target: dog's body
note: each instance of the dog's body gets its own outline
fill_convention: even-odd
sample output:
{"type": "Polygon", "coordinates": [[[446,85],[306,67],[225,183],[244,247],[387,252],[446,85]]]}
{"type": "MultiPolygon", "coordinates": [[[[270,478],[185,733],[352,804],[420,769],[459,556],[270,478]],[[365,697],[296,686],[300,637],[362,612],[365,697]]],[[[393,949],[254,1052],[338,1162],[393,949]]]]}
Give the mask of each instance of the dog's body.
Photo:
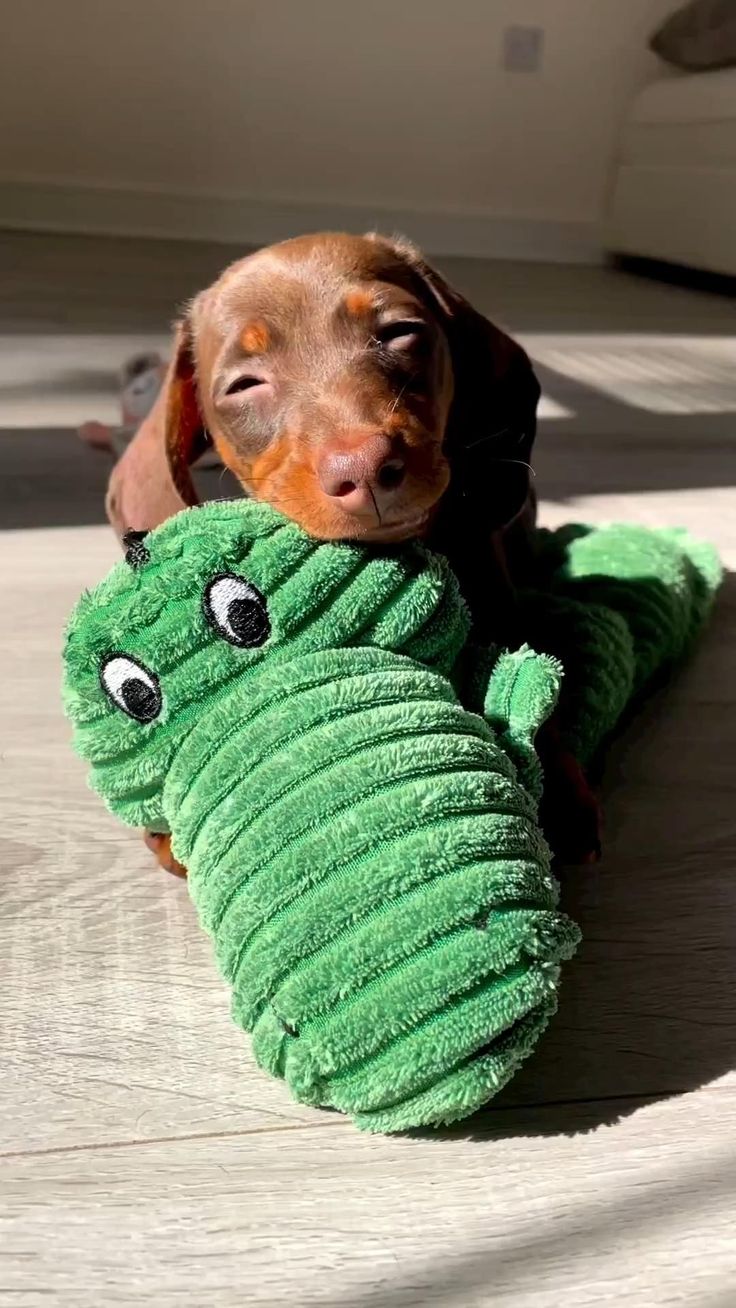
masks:
{"type": "MultiPolygon", "coordinates": [[[[528,478],[540,387],[522,347],[480,315],[407,245],[375,236],[358,237],[330,233],[299,238],[262,250],[230,266],[213,285],[195,298],[177,329],[173,356],[160,398],[112,474],[107,508],[116,530],[147,530],[197,498],[188,467],[209,438],[248,494],[274,504],[318,539],[361,539],[378,547],[420,535],[448,557],[456,572],[480,638],[513,641],[513,552],[520,551],[535,511],[528,478]]],[[[152,843],[164,864],[170,856],[166,841],[152,843]]]]}

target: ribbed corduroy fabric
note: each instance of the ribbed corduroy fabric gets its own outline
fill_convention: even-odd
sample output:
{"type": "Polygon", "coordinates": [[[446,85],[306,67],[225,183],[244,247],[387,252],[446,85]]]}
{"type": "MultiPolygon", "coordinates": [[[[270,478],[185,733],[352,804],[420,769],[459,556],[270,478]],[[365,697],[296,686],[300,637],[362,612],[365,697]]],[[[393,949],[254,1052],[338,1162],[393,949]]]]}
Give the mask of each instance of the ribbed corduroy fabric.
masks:
{"type": "MultiPolygon", "coordinates": [[[[233,993],[233,1017],[251,1033],[258,1063],[287,1081],[298,1100],[347,1112],[364,1128],[385,1132],[452,1121],[474,1111],[504,1084],[533,1047],[556,1005],[560,964],[577,946],[578,928],[556,909],[558,893],[537,821],[541,776],[533,745],[535,734],[557,699],[562,670],[556,659],[525,649],[496,658],[485,695],[485,717],[463,708],[451,681],[467,636],[468,618],[447,565],[417,545],[381,555],[350,545],[317,544],[267,506],[240,501],[185,511],[158,529],[92,593],[82,598],[69,624],[64,697],[80,754],[91,763],[91,784],[126,822],[172,830],[174,854],[188,867],[190,892],[233,993]],[[134,660],[133,697],[126,700],[112,671],[134,660]]],[[[557,604],[558,640],[568,621],[588,643],[584,672],[598,678],[592,701],[570,692],[567,710],[583,704],[582,741],[613,724],[637,680],[630,661],[649,675],[654,655],[640,651],[650,625],[636,622],[617,591],[618,615],[596,599],[603,617],[589,625],[590,600],[577,604],[567,590],[590,581],[601,555],[575,556],[568,541],[566,563],[556,576],[560,591],[526,607],[538,616],[557,604]],[[609,659],[626,667],[597,675],[609,659]]]]}
{"type": "Polygon", "coordinates": [[[655,679],[665,673],[687,654],[704,624],[723,573],[715,548],[679,529],[651,529],[635,524],[616,524],[599,528],[573,524],[552,532],[537,532],[537,568],[545,587],[523,596],[523,630],[530,645],[558,657],[565,669],[557,720],[566,745],[584,766],[592,759],[629,707],[655,679]]]}

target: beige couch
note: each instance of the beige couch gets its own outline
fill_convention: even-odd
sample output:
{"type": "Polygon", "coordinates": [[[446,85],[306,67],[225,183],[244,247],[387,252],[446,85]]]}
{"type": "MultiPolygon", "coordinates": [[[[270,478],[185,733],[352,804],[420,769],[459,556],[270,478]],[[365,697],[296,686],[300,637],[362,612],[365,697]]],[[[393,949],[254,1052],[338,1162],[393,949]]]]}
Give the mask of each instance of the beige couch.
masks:
{"type": "Polygon", "coordinates": [[[670,76],[647,86],[634,101],[621,137],[604,234],[605,247],[612,252],[653,258],[736,276],[736,67],[720,71],[670,76]]]}

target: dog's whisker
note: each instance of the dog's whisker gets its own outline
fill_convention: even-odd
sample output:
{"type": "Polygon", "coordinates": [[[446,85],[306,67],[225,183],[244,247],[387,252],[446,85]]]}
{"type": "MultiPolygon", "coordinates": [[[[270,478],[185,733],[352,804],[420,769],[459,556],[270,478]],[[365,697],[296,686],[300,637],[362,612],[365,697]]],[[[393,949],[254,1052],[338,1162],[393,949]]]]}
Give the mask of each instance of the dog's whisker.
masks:
{"type": "Polygon", "coordinates": [[[528,469],[532,476],[536,478],[536,472],[531,464],[523,460],[503,458],[498,458],[493,460],[493,462],[519,465],[528,469]]]}
{"type": "Polygon", "coordinates": [[[368,481],[367,486],[376,512],[379,528],[382,524],[382,520],[379,506],[372,487],[368,481]]]}
{"type": "Polygon", "coordinates": [[[469,443],[465,448],[468,450],[473,449],[480,445],[485,443],[507,433],[510,429],[508,425],[481,437],[475,441],[469,443]]]}
{"type": "Polygon", "coordinates": [[[391,416],[396,410],[412,379],[409,379],[404,385],[396,396],[389,410],[389,416],[391,416]]]}

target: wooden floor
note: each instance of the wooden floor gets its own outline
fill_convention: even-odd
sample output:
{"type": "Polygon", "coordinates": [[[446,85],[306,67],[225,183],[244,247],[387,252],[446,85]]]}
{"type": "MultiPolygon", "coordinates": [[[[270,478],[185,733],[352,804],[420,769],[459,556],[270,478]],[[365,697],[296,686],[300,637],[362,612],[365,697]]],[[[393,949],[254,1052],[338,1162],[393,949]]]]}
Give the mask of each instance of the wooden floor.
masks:
{"type": "MultiPolygon", "coordinates": [[[[130,346],[160,339],[177,301],[205,280],[230,252],[202,247],[17,236],[0,241],[3,304],[0,308],[0,552],[0,762],[2,943],[0,947],[0,1302],[10,1305],[298,1306],[396,1308],[412,1305],[592,1306],[733,1308],[736,1299],[736,584],[730,576],[703,648],[664,699],[652,703],[612,756],[608,774],[606,857],[598,869],[567,874],[564,901],[583,926],[584,944],[566,974],[560,1014],[534,1058],[494,1107],[457,1130],[413,1139],[366,1138],[342,1118],[298,1107],[254,1066],[180,882],[153,871],[139,839],[101,811],[71,753],[59,706],[59,651],[63,623],[80,589],[100,578],[116,554],[99,509],[105,459],[80,450],[69,427],[114,400],[115,367],[130,346]]],[[[736,570],[736,329],[732,302],[599,269],[456,263],[448,270],[485,310],[513,326],[541,363],[547,398],[536,460],[545,520],[622,518],[651,523],[682,523],[716,541],[736,570]]]]}

